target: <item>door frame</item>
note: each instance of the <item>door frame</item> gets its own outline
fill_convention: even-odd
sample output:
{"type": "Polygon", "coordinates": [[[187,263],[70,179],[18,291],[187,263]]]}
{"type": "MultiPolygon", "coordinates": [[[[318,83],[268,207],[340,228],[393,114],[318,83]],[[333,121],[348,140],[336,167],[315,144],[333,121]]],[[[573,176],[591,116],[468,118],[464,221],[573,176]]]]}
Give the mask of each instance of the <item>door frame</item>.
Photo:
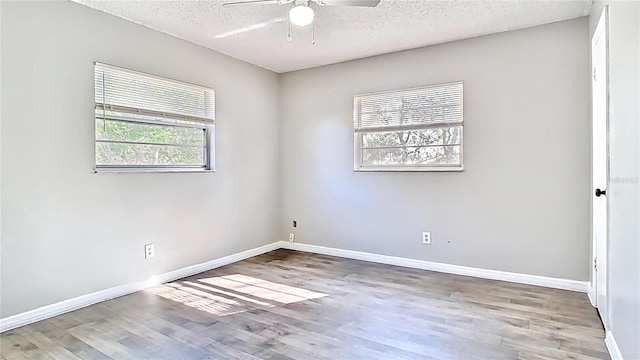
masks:
{"type": "MultiPolygon", "coordinates": [[[[590,204],[591,210],[591,237],[592,245],[591,270],[591,281],[588,295],[593,306],[598,307],[602,312],[604,316],[601,316],[605,329],[608,328],[609,309],[608,298],[608,267],[609,239],[609,198],[605,195],[606,216],[604,220],[605,230],[606,235],[605,240],[605,245],[601,250],[598,244],[595,229],[594,209],[596,199],[594,194],[595,188],[599,186],[594,183],[594,160],[593,156],[594,152],[594,140],[596,136],[594,132],[594,90],[593,86],[594,78],[591,78],[591,94],[592,136],[591,143],[592,147],[591,188],[590,204]],[[598,290],[601,286],[605,288],[605,304],[598,304],[598,290]],[[598,272],[604,271],[605,284],[598,283],[598,272]]],[[[608,6],[605,5],[600,16],[595,30],[591,40],[591,52],[592,76],[596,76],[594,62],[594,51],[596,42],[603,36],[606,42],[605,51],[605,56],[606,72],[596,75],[605,77],[605,95],[606,99],[605,124],[606,129],[605,134],[600,136],[605,136],[606,152],[606,180],[605,189],[607,189],[609,184],[610,157],[609,144],[609,120],[610,116],[609,91],[609,37],[608,6]]]]}

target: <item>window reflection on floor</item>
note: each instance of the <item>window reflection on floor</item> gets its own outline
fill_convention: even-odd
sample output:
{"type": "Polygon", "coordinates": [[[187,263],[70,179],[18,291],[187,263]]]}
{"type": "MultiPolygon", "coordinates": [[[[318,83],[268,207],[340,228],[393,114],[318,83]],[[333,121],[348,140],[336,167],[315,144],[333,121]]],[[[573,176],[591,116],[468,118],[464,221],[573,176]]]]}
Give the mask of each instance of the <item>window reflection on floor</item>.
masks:
{"type": "Polygon", "coordinates": [[[261,307],[272,307],[321,298],[329,295],[300,288],[268,281],[244,275],[236,274],[217,277],[211,277],[195,279],[181,280],[148,289],[148,291],[169,300],[175,301],[188,306],[220,316],[233,314],[261,307]]]}

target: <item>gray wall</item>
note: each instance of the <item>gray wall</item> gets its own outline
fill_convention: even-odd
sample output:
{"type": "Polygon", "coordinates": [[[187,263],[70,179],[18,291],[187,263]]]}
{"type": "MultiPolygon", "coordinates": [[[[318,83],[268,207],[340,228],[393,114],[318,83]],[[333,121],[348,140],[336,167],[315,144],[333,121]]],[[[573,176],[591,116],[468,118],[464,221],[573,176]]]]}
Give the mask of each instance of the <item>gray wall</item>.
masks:
{"type": "Polygon", "coordinates": [[[1,2],[1,158],[2,169],[0,318],[80,295],[144,279],[150,276],[287,238],[293,219],[300,221],[295,231],[299,242],[470,266],[580,280],[589,278],[589,60],[587,19],[580,19],[286,74],[281,76],[114,17],[68,2],[1,2]],[[100,61],[215,88],[217,116],[216,174],[93,174],[93,61],[100,61]],[[465,81],[465,171],[461,173],[353,173],[352,98],[353,94],[458,80],[465,81]],[[143,244],[156,243],[156,259],[143,260],[143,244]],[[421,231],[432,231],[433,245],[421,245],[421,231]]]}
{"type": "Polygon", "coordinates": [[[609,4],[609,111],[610,180],[607,191],[607,196],[609,203],[609,263],[608,273],[609,327],[625,359],[640,359],[640,176],[640,1],[595,1],[590,16],[591,35],[593,34],[604,5],[609,4]]]}
{"type": "Polygon", "coordinates": [[[2,186],[1,318],[51,303],[115,286],[146,279],[152,275],[207,261],[275,241],[278,237],[278,78],[276,74],[80,5],[68,2],[3,2],[1,6],[2,98],[2,186]],[[217,104],[216,153],[217,172],[208,174],[94,174],[93,66],[95,60],[215,88],[217,104]],[[149,260],[143,259],[143,244],[156,243],[156,258],[149,260]]]}
{"type": "Polygon", "coordinates": [[[588,18],[552,24],[285,74],[281,79],[281,239],[285,240],[290,231],[295,231],[297,242],[504,271],[588,281],[590,248],[589,225],[590,173],[589,76],[588,18]],[[354,94],[449,82],[464,80],[465,140],[465,171],[460,173],[353,173],[352,99],[354,94]],[[421,231],[432,231],[432,245],[421,245],[421,231]],[[290,225],[295,218],[300,224],[295,230],[290,225]]]}

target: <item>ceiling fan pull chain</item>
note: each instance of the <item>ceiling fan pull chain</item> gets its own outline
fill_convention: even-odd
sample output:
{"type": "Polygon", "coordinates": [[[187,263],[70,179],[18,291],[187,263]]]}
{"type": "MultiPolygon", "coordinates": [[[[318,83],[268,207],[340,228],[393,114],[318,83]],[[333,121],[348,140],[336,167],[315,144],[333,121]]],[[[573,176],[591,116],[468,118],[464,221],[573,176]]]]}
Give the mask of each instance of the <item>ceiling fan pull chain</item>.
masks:
{"type": "Polygon", "coordinates": [[[314,45],[316,44],[315,39],[315,21],[312,26],[313,26],[312,29],[312,44],[314,45]]]}
{"type": "Polygon", "coordinates": [[[290,41],[292,40],[291,29],[291,22],[289,21],[288,27],[288,31],[287,40],[290,41]]]}

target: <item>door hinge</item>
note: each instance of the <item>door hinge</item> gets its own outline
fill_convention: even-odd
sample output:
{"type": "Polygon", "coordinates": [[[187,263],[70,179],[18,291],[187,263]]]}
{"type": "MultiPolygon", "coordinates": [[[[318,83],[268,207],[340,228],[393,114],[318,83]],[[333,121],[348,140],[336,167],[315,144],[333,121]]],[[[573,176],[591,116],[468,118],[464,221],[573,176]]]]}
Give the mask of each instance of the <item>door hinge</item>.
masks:
{"type": "Polygon", "coordinates": [[[597,270],[597,258],[594,258],[594,270],[598,271],[597,270]]]}
{"type": "Polygon", "coordinates": [[[597,72],[597,68],[594,67],[593,70],[593,80],[596,81],[597,81],[597,75],[596,77],[597,72]]]}

